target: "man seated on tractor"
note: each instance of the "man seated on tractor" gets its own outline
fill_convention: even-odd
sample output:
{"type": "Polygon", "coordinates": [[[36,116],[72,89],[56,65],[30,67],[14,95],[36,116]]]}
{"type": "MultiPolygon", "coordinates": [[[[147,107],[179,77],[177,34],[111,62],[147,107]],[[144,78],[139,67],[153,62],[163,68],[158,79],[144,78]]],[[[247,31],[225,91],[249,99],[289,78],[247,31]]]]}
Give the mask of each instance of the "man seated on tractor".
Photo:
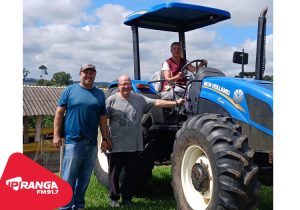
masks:
{"type": "MultiPolygon", "coordinates": [[[[184,89],[179,86],[185,87],[187,82],[186,76],[182,71],[182,69],[189,61],[183,58],[181,58],[181,44],[178,42],[173,42],[171,45],[170,49],[171,51],[172,57],[164,61],[163,65],[162,66],[162,75],[165,80],[162,84],[161,94],[162,98],[167,99],[172,99],[173,97],[173,91],[175,92],[175,96],[178,97],[184,97],[184,95],[185,89],[184,89]],[[174,87],[174,83],[178,84],[174,87]]],[[[207,66],[207,60],[203,60],[197,67],[190,65],[189,65],[185,68],[192,73],[194,73],[197,69],[202,67],[207,66]]]]}

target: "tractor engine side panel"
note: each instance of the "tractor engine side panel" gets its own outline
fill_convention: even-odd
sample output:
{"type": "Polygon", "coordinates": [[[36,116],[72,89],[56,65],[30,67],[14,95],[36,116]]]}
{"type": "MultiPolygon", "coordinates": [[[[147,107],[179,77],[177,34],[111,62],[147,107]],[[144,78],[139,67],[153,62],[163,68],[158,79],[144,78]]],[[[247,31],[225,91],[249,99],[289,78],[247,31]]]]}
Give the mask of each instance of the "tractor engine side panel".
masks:
{"type": "MultiPolygon", "coordinates": [[[[249,81],[238,79],[220,78],[214,78],[205,78],[202,83],[197,100],[197,108],[193,108],[193,114],[208,113],[216,113],[231,117],[242,126],[243,133],[249,137],[249,145],[257,151],[270,153],[269,152],[273,150],[273,109],[272,90],[263,87],[255,81],[249,81]]],[[[197,88],[199,88],[199,84],[197,84],[197,88]]],[[[192,93],[197,91],[194,90],[192,93]]]]}
{"type": "MultiPolygon", "coordinates": [[[[253,148],[257,151],[266,152],[272,151],[273,149],[273,137],[262,131],[252,126],[251,125],[239,120],[236,120],[236,123],[240,124],[242,127],[242,132],[243,134],[248,136],[249,138],[249,146],[253,148]]],[[[197,114],[195,109],[194,115],[198,114],[211,113],[215,113],[220,114],[227,117],[231,117],[230,113],[225,109],[221,106],[209,100],[201,98],[198,99],[197,114]]]]}

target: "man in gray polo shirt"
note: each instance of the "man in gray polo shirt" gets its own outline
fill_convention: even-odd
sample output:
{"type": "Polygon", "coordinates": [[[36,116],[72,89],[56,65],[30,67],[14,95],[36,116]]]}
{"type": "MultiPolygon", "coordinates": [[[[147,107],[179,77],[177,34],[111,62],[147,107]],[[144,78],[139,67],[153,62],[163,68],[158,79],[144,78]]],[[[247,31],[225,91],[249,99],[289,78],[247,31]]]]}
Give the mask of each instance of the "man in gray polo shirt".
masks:
{"type": "Polygon", "coordinates": [[[153,106],[160,107],[173,107],[184,102],[184,99],[181,98],[176,101],[171,101],[148,98],[140,94],[132,93],[131,81],[130,77],[126,75],[121,75],[118,80],[118,84],[119,92],[107,98],[106,102],[107,116],[109,120],[110,136],[107,142],[103,142],[101,146],[102,150],[111,149],[109,156],[108,154],[109,172],[110,198],[112,207],[119,207],[118,201],[120,198],[120,193],[122,196],[123,204],[128,206],[132,205],[131,199],[133,195],[135,179],[135,174],[137,165],[137,153],[143,150],[142,125],[142,120],[143,114],[148,112],[153,106]],[[123,185],[122,190],[119,189],[119,178],[121,170],[124,166],[126,176],[123,185]]]}

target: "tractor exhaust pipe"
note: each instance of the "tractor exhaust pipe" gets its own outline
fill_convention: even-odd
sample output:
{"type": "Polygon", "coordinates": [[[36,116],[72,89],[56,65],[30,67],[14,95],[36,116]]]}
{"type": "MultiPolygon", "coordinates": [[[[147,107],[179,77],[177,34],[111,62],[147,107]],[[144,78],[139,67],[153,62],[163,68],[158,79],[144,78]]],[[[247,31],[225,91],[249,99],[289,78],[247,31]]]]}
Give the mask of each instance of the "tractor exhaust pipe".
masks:
{"type": "Polygon", "coordinates": [[[265,54],[266,48],[265,50],[266,40],[266,14],[268,9],[267,7],[262,10],[259,18],[258,19],[258,26],[257,41],[256,60],[255,75],[255,79],[258,80],[262,80],[265,69],[265,65],[266,61],[265,54]]]}

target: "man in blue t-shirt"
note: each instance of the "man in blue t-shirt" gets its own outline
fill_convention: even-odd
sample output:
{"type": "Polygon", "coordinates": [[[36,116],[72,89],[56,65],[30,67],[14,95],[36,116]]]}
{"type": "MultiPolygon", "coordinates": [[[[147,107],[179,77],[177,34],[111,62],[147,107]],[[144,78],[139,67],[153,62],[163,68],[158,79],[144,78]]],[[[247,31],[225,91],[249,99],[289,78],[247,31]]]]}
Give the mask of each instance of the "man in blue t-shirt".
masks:
{"type": "Polygon", "coordinates": [[[83,209],[85,204],[84,196],[89,183],[90,177],[96,160],[98,149],[97,145],[98,127],[99,125],[103,140],[107,139],[107,122],[105,101],[105,97],[103,91],[93,86],[96,75],[96,69],[94,65],[90,64],[83,64],[80,69],[80,83],[71,85],[64,90],[58,103],[58,107],[55,114],[54,125],[54,133],[53,144],[56,148],[62,145],[61,131],[61,127],[64,126],[64,135],[65,141],[62,165],[62,178],[71,185],[73,192],[72,200],[65,206],[60,209],[83,209]]]}

